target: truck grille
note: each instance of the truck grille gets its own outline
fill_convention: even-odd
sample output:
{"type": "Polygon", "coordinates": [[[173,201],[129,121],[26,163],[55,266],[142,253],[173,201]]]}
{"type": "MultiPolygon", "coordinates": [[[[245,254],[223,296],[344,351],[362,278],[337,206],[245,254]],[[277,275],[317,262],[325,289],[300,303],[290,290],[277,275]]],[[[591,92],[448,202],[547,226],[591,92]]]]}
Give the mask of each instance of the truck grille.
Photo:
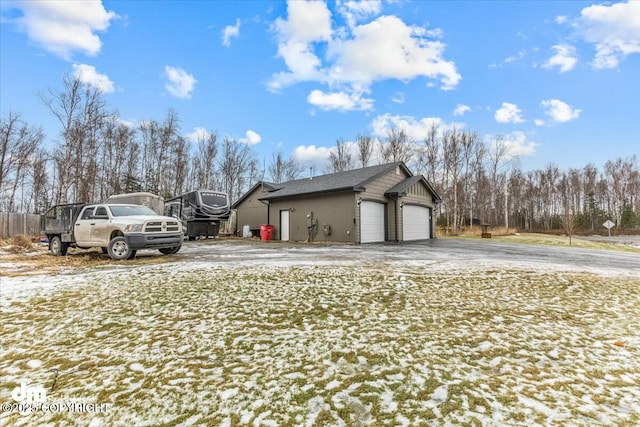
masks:
{"type": "Polygon", "coordinates": [[[177,221],[150,221],[145,224],[145,233],[166,232],[175,232],[179,231],[179,225],[177,221]]]}

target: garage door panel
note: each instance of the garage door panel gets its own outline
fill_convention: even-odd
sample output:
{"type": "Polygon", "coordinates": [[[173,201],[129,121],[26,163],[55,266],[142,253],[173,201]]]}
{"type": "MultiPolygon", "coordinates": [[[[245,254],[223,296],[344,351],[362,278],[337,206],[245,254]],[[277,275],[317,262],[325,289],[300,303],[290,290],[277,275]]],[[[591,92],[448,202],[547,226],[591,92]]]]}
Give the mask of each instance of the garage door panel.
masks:
{"type": "Polygon", "coordinates": [[[385,223],[384,218],[385,204],[368,201],[363,201],[360,206],[361,228],[361,243],[383,242],[385,239],[385,223]]]}
{"type": "Polygon", "coordinates": [[[405,205],[403,208],[403,241],[422,240],[428,239],[431,237],[430,214],[429,209],[425,207],[410,205],[405,205]]]}

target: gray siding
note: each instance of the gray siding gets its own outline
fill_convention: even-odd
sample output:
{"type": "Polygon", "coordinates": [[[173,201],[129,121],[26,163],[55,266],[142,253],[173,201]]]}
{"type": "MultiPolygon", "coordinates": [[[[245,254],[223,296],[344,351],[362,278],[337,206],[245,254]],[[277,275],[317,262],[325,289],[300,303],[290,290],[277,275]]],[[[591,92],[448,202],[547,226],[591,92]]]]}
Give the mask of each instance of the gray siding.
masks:
{"type": "Polygon", "coordinates": [[[344,242],[355,242],[357,226],[354,222],[356,207],[353,192],[348,192],[291,198],[284,200],[272,200],[269,205],[270,217],[270,222],[274,227],[273,240],[279,240],[281,235],[280,231],[280,210],[290,210],[290,241],[308,241],[308,220],[307,215],[313,213],[313,217],[318,219],[318,230],[313,241],[344,242]],[[330,226],[332,234],[325,234],[325,226],[330,226]]]}
{"type": "MultiPolygon", "coordinates": [[[[408,176],[400,166],[365,184],[366,191],[360,193],[356,193],[356,201],[360,198],[363,200],[374,200],[386,203],[386,239],[390,241],[396,241],[396,223],[398,215],[398,210],[395,201],[388,198],[384,195],[388,190],[406,179],[408,176]]],[[[357,230],[357,242],[360,242],[360,228],[358,225],[357,230]]],[[[358,210],[358,224],[360,223],[359,212],[358,210]]]]}
{"type": "Polygon", "coordinates": [[[236,207],[237,216],[236,229],[237,227],[236,234],[241,231],[244,225],[248,224],[252,229],[259,228],[260,225],[268,223],[268,207],[258,199],[268,193],[260,187],[258,187],[244,200],[236,207]]]}
{"type": "Polygon", "coordinates": [[[386,197],[385,193],[397,186],[410,176],[403,167],[397,166],[389,169],[381,175],[363,184],[364,191],[355,191],[329,192],[300,196],[291,195],[283,199],[275,199],[270,201],[269,207],[257,200],[269,194],[260,187],[256,188],[236,208],[238,216],[237,229],[241,230],[246,223],[252,228],[258,228],[262,224],[268,223],[274,226],[273,240],[281,240],[280,219],[280,211],[289,210],[289,240],[294,241],[307,241],[309,237],[308,230],[309,221],[307,217],[311,212],[318,221],[318,229],[313,241],[344,242],[360,243],[360,214],[359,201],[375,201],[385,204],[385,240],[403,242],[402,204],[417,205],[430,208],[432,229],[431,236],[435,236],[434,229],[433,213],[435,206],[433,195],[427,185],[420,180],[404,190],[406,195],[386,197]],[[330,233],[325,233],[325,226],[331,229],[330,233]]]}

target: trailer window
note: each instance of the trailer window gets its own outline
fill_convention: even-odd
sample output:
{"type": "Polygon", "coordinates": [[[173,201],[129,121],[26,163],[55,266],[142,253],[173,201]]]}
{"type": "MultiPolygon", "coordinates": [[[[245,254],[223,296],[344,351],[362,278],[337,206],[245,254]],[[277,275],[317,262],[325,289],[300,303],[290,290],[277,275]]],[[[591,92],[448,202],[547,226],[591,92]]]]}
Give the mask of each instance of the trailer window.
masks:
{"type": "Polygon", "coordinates": [[[116,217],[128,216],[141,215],[149,215],[158,216],[155,212],[147,207],[134,205],[126,206],[109,206],[113,216],[116,217]]]}
{"type": "Polygon", "coordinates": [[[218,194],[212,193],[201,193],[202,202],[205,205],[216,207],[222,207],[227,205],[227,199],[225,195],[218,194]]]}

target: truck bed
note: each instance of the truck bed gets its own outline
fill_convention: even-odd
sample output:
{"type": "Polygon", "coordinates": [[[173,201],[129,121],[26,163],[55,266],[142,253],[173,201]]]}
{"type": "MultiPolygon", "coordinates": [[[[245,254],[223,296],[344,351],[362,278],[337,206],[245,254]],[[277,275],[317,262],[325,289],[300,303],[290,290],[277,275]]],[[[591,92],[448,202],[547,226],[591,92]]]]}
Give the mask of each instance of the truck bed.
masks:
{"type": "Polygon", "coordinates": [[[75,222],[81,210],[86,204],[84,203],[57,205],[51,208],[45,215],[43,227],[45,234],[60,234],[71,233],[75,222]]]}

